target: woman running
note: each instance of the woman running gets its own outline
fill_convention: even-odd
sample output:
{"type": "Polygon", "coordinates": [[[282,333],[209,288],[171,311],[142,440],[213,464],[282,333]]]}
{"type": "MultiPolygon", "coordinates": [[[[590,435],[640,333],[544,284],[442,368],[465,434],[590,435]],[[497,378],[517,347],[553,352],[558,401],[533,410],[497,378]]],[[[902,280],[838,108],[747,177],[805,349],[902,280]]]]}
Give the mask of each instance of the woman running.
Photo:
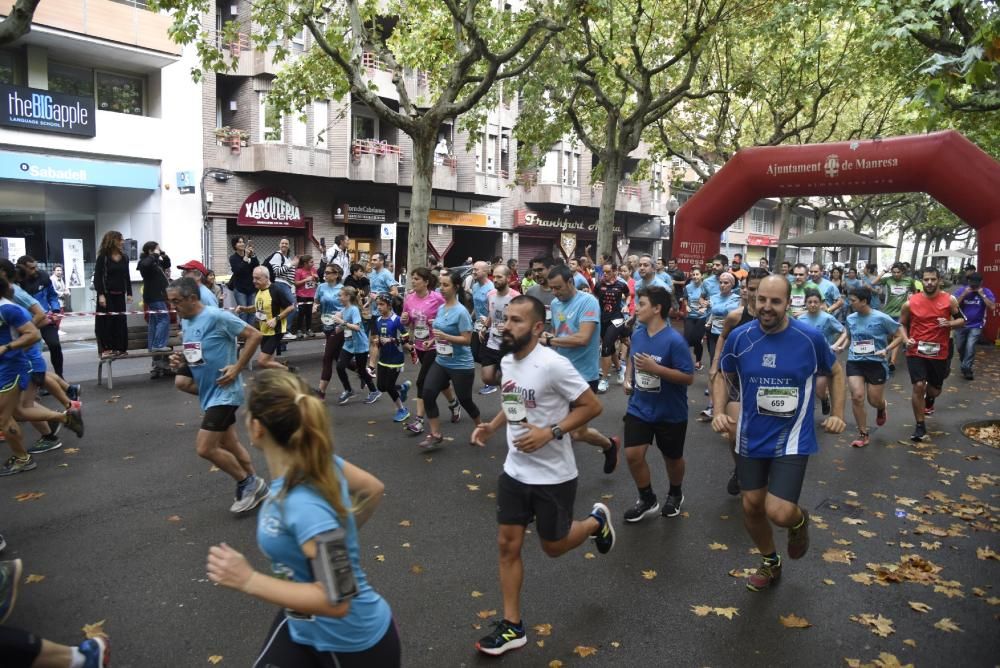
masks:
{"type": "Polygon", "coordinates": [[[373,404],[380,396],[367,370],[369,351],[369,340],[366,326],[363,321],[358,298],[358,292],[355,288],[345,287],[340,290],[340,297],[343,310],[334,316],[334,322],[343,333],[344,343],[337,362],[337,374],[344,388],[338,399],[338,405],[346,405],[355,394],[352,389],[347,370],[351,362],[355,363],[357,373],[362,385],[368,388],[369,394],[364,403],[373,404]]]}
{"type": "Polygon", "coordinates": [[[326,396],[326,390],[332,377],[334,364],[339,358],[344,342],[344,333],[342,328],[336,327],[335,316],[344,308],[339,294],[344,286],[342,279],[343,269],[337,264],[328,264],[324,271],[324,283],[319,286],[315,295],[313,307],[314,311],[319,311],[325,340],[320,383],[316,394],[323,400],[326,396]]]}
{"type": "Polygon", "coordinates": [[[730,272],[723,272],[719,277],[719,293],[711,296],[709,303],[709,317],[708,324],[709,330],[707,340],[710,360],[715,358],[716,350],[716,344],[721,334],[726,316],[732,311],[741,307],[740,291],[734,289],[736,285],[736,278],[730,272]]]}
{"type": "MultiPolygon", "coordinates": [[[[416,381],[417,395],[415,418],[404,427],[413,435],[421,434],[424,430],[425,405],[422,397],[425,380],[436,356],[435,344],[432,327],[433,321],[439,309],[446,301],[436,290],[438,279],[429,269],[422,267],[413,270],[410,277],[412,290],[405,297],[400,321],[411,330],[411,338],[420,366],[416,381]]],[[[442,390],[448,400],[451,413],[451,421],[456,424],[461,418],[461,406],[455,396],[453,389],[449,386],[442,390]]]]}
{"type": "Polygon", "coordinates": [[[379,392],[388,393],[397,409],[393,417],[394,422],[404,422],[411,415],[405,405],[411,383],[407,381],[400,385],[396,383],[405,363],[404,348],[413,348],[408,341],[409,335],[406,327],[392,309],[393,297],[387,293],[381,293],[376,299],[378,314],[375,326],[375,334],[372,340],[374,351],[371,356],[376,362],[376,387],[379,392]]]}
{"type": "Polygon", "coordinates": [[[271,563],[272,576],[254,570],[243,555],[224,543],[210,548],[207,561],[207,576],[214,582],[280,607],[255,666],[313,666],[321,668],[395,668],[400,666],[400,643],[388,603],[371,587],[361,566],[358,529],[370,518],[381,499],[385,487],[376,477],[334,455],[330,424],[323,404],[298,376],[274,370],[260,372],[247,397],[247,427],[252,444],[264,453],[272,479],[270,496],[260,511],[257,534],[258,546],[271,563]],[[350,566],[349,577],[322,578],[316,559],[341,552],[350,566]],[[345,585],[356,591],[352,598],[340,598],[345,585]]]}
{"type": "Polygon", "coordinates": [[[708,314],[703,302],[708,297],[703,285],[702,273],[700,267],[694,266],[690,272],[690,281],[684,286],[685,298],[687,305],[687,315],[684,322],[684,333],[687,344],[693,350],[696,371],[703,369],[702,358],[704,349],[702,342],[704,338],[708,314]]]}
{"type": "Polygon", "coordinates": [[[422,395],[430,424],[430,432],[418,445],[421,449],[428,450],[439,448],[444,439],[440,431],[439,411],[436,403],[438,394],[446,388],[450,382],[454,387],[459,401],[476,424],[480,423],[480,411],[472,399],[472,387],[475,377],[475,368],[470,346],[473,327],[471,317],[466,306],[461,282],[455,272],[445,271],[440,274],[440,292],[445,301],[435,316],[432,330],[435,340],[436,356],[427,374],[422,395]]]}

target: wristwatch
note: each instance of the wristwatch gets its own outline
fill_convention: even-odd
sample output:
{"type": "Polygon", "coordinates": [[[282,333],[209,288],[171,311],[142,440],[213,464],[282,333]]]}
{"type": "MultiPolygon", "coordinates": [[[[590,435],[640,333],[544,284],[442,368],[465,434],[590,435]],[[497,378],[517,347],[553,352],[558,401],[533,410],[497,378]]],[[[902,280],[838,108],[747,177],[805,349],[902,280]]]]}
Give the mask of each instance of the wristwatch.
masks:
{"type": "Polygon", "coordinates": [[[556,424],[551,427],[551,430],[554,440],[561,440],[564,435],[564,431],[556,424]]]}

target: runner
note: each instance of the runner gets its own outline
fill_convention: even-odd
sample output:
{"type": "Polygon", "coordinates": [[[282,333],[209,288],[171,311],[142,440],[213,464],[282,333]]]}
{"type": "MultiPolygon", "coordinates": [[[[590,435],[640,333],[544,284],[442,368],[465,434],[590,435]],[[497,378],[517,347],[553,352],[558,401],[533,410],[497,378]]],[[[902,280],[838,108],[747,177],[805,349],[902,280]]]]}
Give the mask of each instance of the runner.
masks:
{"type": "Polygon", "coordinates": [[[239,440],[236,429],[236,413],[244,399],[241,372],[249,363],[262,339],[262,335],[233,314],[221,309],[207,307],[199,301],[198,285],[190,278],[181,278],[171,282],[167,289],[167,301],[177,312],[181,320],[183,354],[171,354],[171,364],[179,376],[190,376],[191,382],[177,386],[184,391],[198,396],[203,418],[196,439],[196,450],[199,456],[209,461],[231,477],[237,484],[235,499],[229,510],[235,514],[251,510],[264,500],[268,494],[266,480],[257,477],[249,454],[239,440]],[[246,340],[237,357],[237,336],[246,340]]]}
{"type": "Polygon", "coordinates": [[[602,266],[602,280],[595,286],[594,294],[600,306],[600,327],[601,347],[600,376],[597,392],[603,395],[608,389],[612,364],[616,355],[616,345],[621,335],[621,329],[626,321],[622,311],[627,308],[630,297],[628,286],[618,278],[617,266],[609,263],[602,266]]]}
{"type": "Polygon", "coordinates": [[[484,386],[480,389],[479,394],[484,395],[495,392],[500,382],[499,366],[501,357],[500,353],[504,316],[507,306],[519,293],[509,286],[509,268],[501,262],[493,270],[493,289],[487,294],[487,314],[483,329],[479,333],[480,342],[479,351],[479,359],[484,386]]]}
{"type": "MultiPolygon", "coordinates": [[[[541,339],[542,344],[555,349],[568,360],[596,393],[598,387],[600,343],[597,327],[600,306],[593,295],[578,291],[573,284],[571,270],[563,264],[552,268],[548,275],[548,283],[555,296],[551,306],[555,335],[547,332],[541,339]]],[[[602,449],[604,456],[604,474],[612,474],[617,465],[619,456],[619,439],[615,436],[605,436],[595,429],[583,424],[570,433],[571,439],[588,443],[602,449]]],[[[650,258],[645,256],[643,262],[650,258]]]]}
{"type": "Polygon", "coordinates": [[[682,485],[685,469],[683,454],[688,419],[687,386],[693,384],[693,364],[684,339],[670,327],[668,316],[673,296],[666,290],[655,286],[640,290],[638,294],[637,318],[644,326],[633,333],[626,382],[624,389],[629,398],[624,423],[624,448],[631,475],[638,489],[639,497],[633,507],[624,512],[626,522],[637,522],[661,509],[652,488],[650,470],[646,460],[647,450],[654,440],[665,462],[669,486],[662,513],[665,518],[679,515],[684,500],[682,485]]]}
{"type": "Polygon", "coordinates": [[[528,290],[527,295],[539,300],[543,305],[545,309],[545,326],[547,331],[551,331],[552,324],[551,313],[551,304],[555,296],[548,284],[548,274],[554,263],[550,256],[540,256],[532,259],[530,263],[530,270],[536,285],[528,290]]]}
{"type": "MultiPolygon", "coordinates": [[[[897,262],[891,266],[891,276],[886,279],[884,270],[874,281],[873,285],[881,286],[885,292],[885,301],[881,311],[899,322],[902,308],[912,294],[914,294],[919,290],[914,279],[905,273],[906,266],[902,262],[897,262]]],[[[895,363],[897,358],[898,348],[890,352],[889,367],[890,374],[895,371],[895,363]]]]}
{"type": "MultiPolygon", "coordinates": [[[[806,290],[806,311],[797,318],[821,332],[831,348],[837,342],[845,328],[834,315],[824,309],[823,297],[819,291],[811,288],[806,290]]],[[[825,417],[830,414],[831,408],[827,375],[822,375],[817,378],[816,393],[820,400],[822,413],[825,417]]]]}
{"type": "Polygon", "coordinates": [[[378,318],[376,322],[376,335],[372,340],[372,358],[377,360],[376,388],[381,393],[388,393],[397,409],[393,417],[394,422],[403,422],[411,416],[405,405],[410,387],[410,380],[397,386],[396,381],[405,364],[403,349],[412,350],[412,345],[408,342],[409,334],[406,327],[392,309],[392,296],[384,293],[377,298],[378,318]]]}
{"type": "Polygon", "coordinates": [[[477,425],[481,422],[479,409],[472,399],[472,385],[475,378],[475,370],[470,347],[473,326],[469,312],[464,304],[466,300],[456,272],[443,271],[439,277],[441,294],[445,301],[439,308],[434,318],[432,333],[435,340],[436,355],[427,374],[421,394],[430,426],[428,434],[417,446],[425,451],[439,448],[444,440],[440,427],[437,397],[450,383],[453,387],[460,403],[477,425]]]}
{"type": "Polygon", "coordinates": [[[797,318],[806,311],[806,290],[810,288],[815,288],[816,285],[807,280],[808,274],[808,270],[806,265],[802,263],[796,263],[792,269],[791,293],[789,310],[790,314],[793,318],[797,318]]]}
{"type": "Polygon", "coordinates": [[[635,288],[636,294],[640,290],[650,287],[656,286],[665,288],[669,290],[672,289],[664,280],[657,275],[653,259],[650,255],[643,255],[639,258],[638,269],[639,278],[635,283],[635,288]]]}
{"type": "Polygon", "coordinates": [[[11,301],[12,294],[11,285],[4,274],[0,271],[0,425],[4,430],[5,440],[13,453],[0,468],[0,476],[7,476],[36,469],[37,464],[23,446],[21,430],[13,418],[19,405],[21,393],[28,385],[29,368],[25,351],[42,339],[40,333],[33,323],[27,310],[11,301]]]}
{"type": "Polygon", "coordinates": [[[344,271],[338,263],[329,263],[324,269],[324,282],[318,288],[314,299],[313,310],[319,312],[325,339],[320,381],[316,395],[325,400],[326,396],[326,390],[332,377],[334,364],[339,358],[344,342],[343,330],[337,327],[335,321],[335,316],[343,307],[340,297],[340,292],[344,286],[342,279],[344,271]]]}
{"type": "Polygon", "coordinates": [[[708,295],[703,286],[703,275],[699,266],[695,265],[690,269],[690,280],[684,288],[684,298],[687,304],[687,315],[684,322],[684,334],[687,344],[692,350],[694,357],[694,369],[699,372],[702,368],[703,346],[708,315],[708,310],[703,303],[708,300],[708,295]]]}
{"type": "Polygon", "coordinates": [[[775,549],[771,524],[788,528],[788,556],[794,560],[804,556],[809,547],[808,513],[797,505],[808,459],[818,448],[812,413],[812,397],[817,374],[830,371],[833,378],[833,415],[823,422],[824,429],[831,433],[843,432],[844,375],[830,348],[819,332],[789,317],[790,285],[780,276],[770,276],[761,280],[757,294],[757,320],[737,328],[727,339],[720,358],[720,372],[713,385],[713,393],[718,410],[713,419],[713,429],[721,434],[736,427],[739,453],[737,467],[747,530],[762,556],[762,564],[747,580],[747,588],[754,592],[766,588],[780,576],[782,563],[775,549]],[[728,383],[739,384],[743,402],[739,421],[733,420],[724,409],[729,401],[728,383]]]}
{"type": "Polygon", "coordinates": [[[200,301],[206,306],[213,308],[218,308],[219,303],[217,298],[205,284],[205,279],[209,272],[206,266],[198,260],[191,260],[186,263],[176,267],[182,271],[182,277],[192,278],[198,284],[200,301]]]}
{"type": "Polygon", "coordinates": [[[336,371],[344,389],[338,398],[338,405],[346,405],[355,394],[352,388],[347,372],[352,361],[361,384],[370,391],[364,403],[371,405],[382,395],[376,388],[368,369],[369,353],[369,338],[367,328],[364,324],[360,308],[358,291],[351,287],[343,287],[339,293],[343,310],[333,315],[333,322],[343,334],[344,342],[337,361],[336,371]]]}
{"type": "MultiPolygon", "coordinates": [[[[491,271],[490,265],[484,261],[479,261],[474,264],[470,274],[471,280],[468,291],[471,295],[473,311],[472,316],[475,335],[470,342],[471,351],[475,363],[481,363],[480,352],[480,335],[484,331],[489,312],[489,294],[496,288],[490,279],[491,271]]],[[[478,391],[482,395],[487,395],[497,391],[497,386],[485,385],[478,391]]]]}
{"type": "Polygon", "coordinates": [[[386,257],[384,253],[377,252],[371,255],[372,268],[367,277],[369,281],[371,293],[375,295],[386,293],[396,296],[398,293],[398,284],[389,270],[385,268],[385,263],[386,257]]]}
{"type": "MultiPolygon", "coordinates": [[[[405,425],[405,429],[413,436],[424,432],[425,405],[422,397],[426,377],[436,357],[435,342],[433,335],[433,321],[439,309],[446,302],[437,290],[438,278],[428,268],[418,268],[413,270],[410,277],[412,290],[405,297],[400,320],[412,330],[412,338],[417,360],[420,366],[416,381],[417,396],[416,403],[416,415],[413,420],[405,425]]],[[[461,418],[461,407],[450,385],[443,390],[452,413],[451,421],[456,424],[461,418]]]]}
{"type": "Polygon", "coordinates": [[[907,333],[906,350],[907,365],[912,385],[911,405],[916,423],[912,441],[922,441],[926,435],[925,417],[934,414],[935,401],[942,391],[943,383],[949,371],[950,330],[964,326],[965,320],[955,297],[939,290],[940,274],[935,267],[925,267],[922,272],[922,292],[913,295],[902,305],[899,322],[907,333]]]}
{"type": "MultiPolygon", "coordinates": [[[[527,525],[534,520],[544,553],[556,558],[585,543],[590,536],[595,537],[597,550],[604,555],[614,547],[615,535],[607,505],[596,502],[589,516],[579,521],[572,520],[578,473],[569,433],[579,430],[603,411],[600,402],[572,364],[565,358],[538,344],[545,328],[543,304],[524,295],[510,302],[503,338],[503,409],[488,423],[480,423],[472,434],[472,442],[480,446],[505,424],[508,451],[498,483],[497,508],[500,577],[503,600],[503,618],[495,624],[494,631],[477,642],[477,650],[495,656],[525,645],[527,641],[520,605],[524,568],[521,554],[527,525]]],[[[572,288],[572,274],[568,267],[562,266],[566,276],[559,278],[572,288]]]]}
{"type": "Polygon", "coordinates": [[[836,316],[844,304],[844,300],[838,285],[824,277],[821,265],[817,263],[812,263],[809,268],[809,279],[815,286],[825,304],[824,309],[829,314],[836,316]]]}
{"type": "Polygon", "coordinates": [[[990,289],[982,287],[983,275],[974,272],[964,277],[967,283],[956,289],[954,293],[966,322],[963,327],[955,331],[955,342],[960,359],[960,364],[963,377],[967,380],[974,380],[974,372],[975,348],[986,322],[987,314],[996,307],[996,298],[990,289]]]}
{"type": "Polygon", "coordinates": [[[870,443],[865,400],[877,410],[876,425],[883,426],[887,420],[887,402],[884,397],[885,383],[887,379],[887,356],[895,348],[905,344],[905,333],[902,327],[891,317],[871,307],[871,289],[863,285],[851,290],[848,297],[852,313],[847,316],[846,328],[832,348],[838,352],[846,347],[849,351],[846,367],[847,384],[851,395],[852,409],[859,433],[859,437],[850,444],[854,447],[865,447],[870,443]]]}
{"type": "Polygon", "coordinates": [[[370,585],[361,567],[358,529],[372,516],[383,495],[384,485],[375,477],[334,454],[330,423],[321,400],[311,395],[303,380],[289,374],[269,370],[259,374],[249,393],[247,425],[252,444],[265,454],[272,477],[272,498],[259,513],[257,531],[258,546],[270,562],[270,574],[254,570],[243,555],[224,543],[211,547],[206,563],[209,580],[279,607],[278,613],[254,666],[338,668],[397,668],[400,664],[400,643],[389,605],[370,585]],[[351,573],[331,577],[332,583],[321,576],[314,560],[329,561],[328,553],[345,555],[351,573]],[[351,598],[342,598],[345,583],[356,592],[351,598]]]}
{"type": "Polygon", "coordinates": [[[261,368],[273,368],[287,370],[294,369],[277,361],[274,357],[282,343],[282,327],[287,321],[287,316],[295,310],[295,304],[286,297],[285,290],[270,282],[267,267],[259,266],[253,269],[253,282],[257,290],[253,304],[248,306],[236,306],[236,313],[245,312],[254,313],[257,326],[262,336],[257,363],[261,368]]]}
{"type": "Polygon", "coordinates": [[[722,273],[726,271],[729,264],[727,256],[723,254],[719,254],[712,258],[711,262],[709,275],[703,279],[703,287],[710,298],[713,294],[718,294],[720,290],[719,279],[722,273]]]}

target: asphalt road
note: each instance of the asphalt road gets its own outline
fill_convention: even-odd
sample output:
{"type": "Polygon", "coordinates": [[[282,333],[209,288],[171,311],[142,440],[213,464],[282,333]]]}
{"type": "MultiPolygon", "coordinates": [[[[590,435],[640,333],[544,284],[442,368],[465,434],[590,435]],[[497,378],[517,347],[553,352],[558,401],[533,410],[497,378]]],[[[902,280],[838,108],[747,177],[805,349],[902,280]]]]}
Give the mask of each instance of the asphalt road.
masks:
{"type": "MultiPolygon", "coordinates": [[[[871,663],[884,652],[918,666],[992,666],[1000,660],[1000,562],[987,550],[999,551],[997,450],[975,446],[958,432],[960,423],[999,412],[1000,350],[984,349],[975,383],[952,377],[929,424],[935,435],[921,450],[897,442],[911,432],[906,378],[899,374],[890,384],[891,420],[861,452],[849,447],[850,434],[821,437],[821,452],[811,460],[801,501],[814,515],[811,550],[800,562],[786,561],[781,582],[768,593],[749,593],[735,573],[758,563],[742,525],[738,500],[724,493],[731,466],[725,447],[706,425],[692,422],[688,432],[684,516],[618,527],[619,543],[607,557],[589,545],[555,560],[545,557],[533,539],[526,542],[523,608],[527,625],[551,625],[550,636],[531,630],[528,645],[497,660],[477,655],[472,643],[486,632],[492,611],[502,609],[497,578],[493,495],[506,448],[498,435],[485,451],[466,445],[472,422],[446,426],[447,448],[426,456],[392,421],[388,398],[373,406],[330,407],[338,452],[386,482],[386,499],[362,534],[364,565],[374,585],[391,604],[404,642],[404,665],[436,667],[492,665],[687,666],[837,666],[852,658],[871,663]],[[857,582],[879,564],[898,564],[908,554],[919,567],[889,575],[884,584],[857,582]],[[850,617],[868,613],[891,619],[893,632],[881,638],[850,617]],[[778,617],[793,614],[809,621],[809,629],[784,628],[778,617]],[[910,602],[929,605],[927,613],[912,609],[910,602]]],[[[65,449],[40,456],[38,470],[0,481],[0,527],[10,543],[4,558],[23,557],[27,573],[45,577],[24,587],[11,623],[60,642],[78,643],[83,625],[105,620],[115,666],[205,666],[213,656],[224,666],[251,666],[276,610],[207,581],[204,566],[208,547],[223,540],[248,554],[257,568],[266,567],[255,546],[255,518],[229,515],[233,484],[193,452],[199,416],[195,398],[175,392],[170,381],[147,380],[148,359],[117,362],[115,392],[96,387],[93,351],[68,352],[67,377],[85,380],[86,438],[65,435],[65,449]],[[44,493],[34,500],[16,501],[17,494],[44,493]]],[[[618,519],[636,495],[625,466],[604,477],[599,453],[581,444],[577,516],[603,497],[618,519]]],[[[614,385],[594,426],[619,433],[625,399],[614,385]]],[[[312,384],[318,379],[318,341],[296,344],[291,356],[312,384]]],[[[690,391],[693,416],[703,405],[704,373],[690,391]]],[[[665,473],[651,450],[655,491],[665,492],[665,473]]],[[[486,415],[499,409],[498,396],[477,398],[486,415]]]]}

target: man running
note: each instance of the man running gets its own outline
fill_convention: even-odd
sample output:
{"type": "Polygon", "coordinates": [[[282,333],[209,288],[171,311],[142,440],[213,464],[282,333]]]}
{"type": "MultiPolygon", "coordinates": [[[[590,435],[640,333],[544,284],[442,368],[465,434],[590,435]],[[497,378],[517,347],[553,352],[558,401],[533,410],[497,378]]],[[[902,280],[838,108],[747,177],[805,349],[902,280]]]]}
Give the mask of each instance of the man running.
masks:
{"type": "Polygon", "coordinates": [[[808,267],[803,263],[796,263],[792,269],[792,281],[790,285],[791,289],[789,307],[790,314],[792,318],[797,318],[802,314],[806,312],[806,289],[815,288],[815,284],[808,280],[808,267]]]}
{"type": "Polygon", "coordinates": [[[781,575],[781,560],[775,548],[771,523],[788,529],[788,556],[794,560],[804,556],[809,546],[808,513],[797,505],[809,456],[818,450],[812,413],[816,377],[822,373],[831,373],[833,382],[833,414],[823,422],[823,428],[830,433],[843,432],[844,374],[827,342],[818,331],[788,316],[790,285],[780,276],[769,276],[761,280],[757,293],[757,320],[737,328],[727,339],[720,358],[720,372],[713,385],[713,394],[717,408],[712,425],[716,432],[725,433],[735,425],[739,452],[737,468],[746,528],[762,557],[762,564],[747,580],[747,588],[754,592],[765,589],[781,575]],[[735,422],[725,410],[729,400],[728,383],[739,384],[743,401],[739,420],[735,422]]]}
{"type": "Polygon", "coordinates": [[[907,365],[912,385],[911,404],[916,424],[911,440],[920,441],[926,437],[925,417],[934,414],[935,401],[942,391],[943,383],[948,374],[948,360],[951,330],[963,326],[966,322],[955,297],[939,289],[940,273],[935,267],[925,267],[922,272],[923,292],[912,295],[901,307],[900,323],[907,333],[906,350],[907,365]]]}
{"type": "Polygon", "coordinates": [[[683,454],[688,418],[687,388],[694,380],[693,363],[685,341],[669,324],[668,316],[672,301],[671,292],[656,286],[638,291],[636,317],[644,326],[633,332],[624,388],[629,398],[624,424],[624,448],[631,475],[638,489],[639,497],[633,507],[625,511],[624,518],[626,522],[637,522],[661,509],[652,488],[650,470],[646,460],[646,452],[654,440],[665,462],[669,486],[662,512],[663,517],[678,516],[684,500],[682,485],[685,469],[683,454]]]}
{"type": "Polygon", "coordinates": [[[479,357],[484,387],[480,389],[480,394],[489,394],[495,391],[500,382],[500,370],[502,335],[506,310],[510,302],[520,294],[509,286],[510,269],[502,263],[496,266],[493,271],[493,281],[494,289],[487,294],[487,316],[483,329],[479,334],[481,344],[479,348],[479,357]]]}
{"type": "Polygon", "coordinates": [[[253,305],[236,307],[236,313],[245,312],[253,313],[262,338],[260,342],[260,353],[256,363],[262,368],[275,368],[290,370],[287,366],[277,361],[274,357],[282,343],[282,325],[287,322],[286,318],[295,308],[295,304],[287,298],[285,291],[270,282],[269,274],[266,267],[258,267],[253,270],[253,282],[257,290],[253,305]]]}
{"type": "Polygon", "coordinates": [[[815,288],[820,294],[825,305],[823,310],[832,315],[836,315],[840,309],[844,306],[844,300],[837,285],[836,285],[823,276],[822,266],[817,263],[812,263],[809,268],[809,279],[816,286],[815,288]]]}
{"type": "MultiPolygon", "coordinates": [[[[180,376],[191,376],[191,382],[177,385],[179,389],[198,396],[203,417],[196,439],[196,453],[226,473],[237,483],[235,499],[229,510],[234,513],[247,512],[259,504],[268,496],[268,485],[264,479],[256,476],[250,455],[239,440],[235,425],[237,411],[245,399],[240,373],[249,363],[262,339],[262,334],[228,311],[204,306],[199,299],[198,285],[192,278],[181,278],[171,282],[167,289],[168,302],[177,312],[181,320],[183,355],[171,354],[171,365],[180,376]],[[238,357],[236,340],[238,336],[246,340],[238,357]]],[[[266,276],[266,268],[258,267],[266,276]]]]}
{"type": "Polygon", "coordinates": [[[555,297],[551,289],[548,284],[548,275],[549,271],[554,264],[552,258],[548,256],[540,256],[532,259],[530,265],[530,269],[535,285],[528,289],[527,295],[539,300],[543,305],[545,309],[545,327],[546,331],[551,331],[552,322],[551,317],[551,304],[555,297]]]}
{"type": "MultiPolygon", "coordinates": [[[[551,306],[554,334],[546,333],[541,340],[542,344],[552,348],[568,359],[577,371],[590,385],[592,391],[598,390],[600,342],[597,327],[599,320],[599,304],[593,295],[577,290],[574,285],[572,271],[565,265],[558,265],[551,269],[548,276],[548,283],[556,297],[551,306]]],[[[602,449],[605,459],[603,472],[610,475],[617,466],[619,449],[618,437],[606,437],[595,429],[582,425],[570,434],[573,439],[591,444],[602,449]]]]}
{"type": "MultiPolygon", "coordinates": [[[[503,619],[495,623],[496,628],[475,645],[480,652],[495,656],[525,645],[527,640],[519,604],[524,570],[521,554],[527,525],[534,520],[544,553],[556,558],[585,543],[593,535],[600,554],[611,552],[616,538],[607,505],[597,502],[584,520],[572,520],[578,473],[569,433],[579,430],[602,412],[602,405],[572,364],[565,358],[538,344],[545,328],[543,304],[528,296],[519,296],[509,304],[504,332],[502,410],[489,422],[480,423],[472,434],[472,441],[480,446],[505,424],[509,450],[497,485],[497,510],[500,578],[503,601],[503,619]]],[[[567,281],[572,287],[572,273],[564,266],[567,281]]]]}
{"type": "Polygon", "coordinates": [[[727,256],[723,254],[719,254],[713,257],[709,266],[708,277],[704,279],[703,286],[706,293],[706,298],[709,299],[714,295],[719,294],[721,290],[719,283],[719,278],[722,273],[726,272],[729,264],[727,256]]]}
{"type": "MultiPolygon", "coordinates": [[[[494,284],[490,278],[491,272],[490,265],[484,261],[477,261],[473,266],[469,291],[472,297],[473,311],[472,315],[474,334],[471,340],[471,350],[474,362],[480,363],[480,350],[481,346],[480,335],[484,330],[489,311],[489,295],[495,288],[494,284]]],[[[478,390],[481,395],[491,394],[497,390],[496,386],[486,385],[478,390]]]]}
{"type": "Polygon", "coordinates": [[[594,294],[600,306],[600,335],[601,345],[600,378],[597,391],[600,395],[608,391],[609,378],[616,347],[625,318],[622,310],[627,307],[629,296],[629,286],[618,279],[617,267],[609,263],[602,266],[602,278],[595,288],[594,294]]]}
{"type": "MultiPolygon", "coordinates": [[[[884,290],[885,301],[881,311],[899,322],[902,308],[912,294],[916,293],[918,289],[916,282],[912,277],[906,274],[906,267],[902,262],[897,262],[891,266],[891,275],[886,279],[884,270],[874,281],[873,285],[881,286],[884,290]]],[[[889,365],[889,373],[894,372],[898,348],[890,352],[889,365]]]]}
{"type": "Polygon", "coordinates": [[[393,277],[392,272],[385,268],[385,263],[386,257],[384,253],[378,252],[371,255],[372,269],[367,276],[370,283],[371,294],[376,295],[388,293],[395,297],[398,293],[398,283],[393,277]]]}
{"type": "Polygon", "coordinates": [[[887,359],[892,350],[905,344],[905,332],[895,319],[871,307],[872,293],[869,287],[863,285],[851,290],[848,297],[852,313],[847,316],[846,329],[833,346],[836,353],[848,347],[848,357],[846,365],[846,376],[852,402],[852,409],[860,436],[850,444],[858,448],[867,446],[870,441],[865,400],[877,410],[876,425],[883,426],[887,420],[887,402],[884,397],[885,382],[888,376],[887,359]]]}
{"type": "Polygon", "coordinates": [[[199,290],[199,299],[206,307],[215,308],[219,307],[219,301],[209,288],[204,284],[204,280],[208,275],[209,271],[205,265],[197,260],[191,260],[176,267],[182,271],[182,277],[187,277],[192,279],[197,283],[199,290]]]}

